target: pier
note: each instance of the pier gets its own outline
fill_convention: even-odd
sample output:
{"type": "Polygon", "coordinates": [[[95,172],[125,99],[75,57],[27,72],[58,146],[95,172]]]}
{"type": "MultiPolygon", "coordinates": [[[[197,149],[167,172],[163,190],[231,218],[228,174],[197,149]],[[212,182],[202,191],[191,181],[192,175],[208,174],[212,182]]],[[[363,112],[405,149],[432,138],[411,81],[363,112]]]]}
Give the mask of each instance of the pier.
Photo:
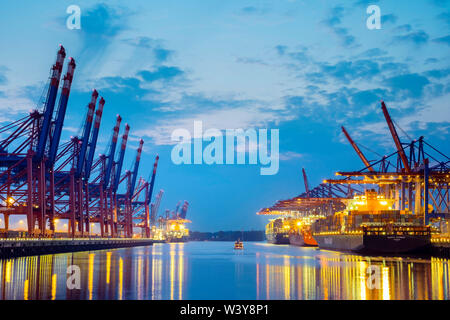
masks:
{"type": "Polygon", "coordinates": [[[135,239],[113,238],[80,238],[74,239],[66,238],[44,239],[22,238],[14,238],[10,239],[0,239],[0,259],[23,256],[38,255],[61,253],[83,251],[88,251],[106,249],[153,245],[153,241],[150,239],[135,239]]]}

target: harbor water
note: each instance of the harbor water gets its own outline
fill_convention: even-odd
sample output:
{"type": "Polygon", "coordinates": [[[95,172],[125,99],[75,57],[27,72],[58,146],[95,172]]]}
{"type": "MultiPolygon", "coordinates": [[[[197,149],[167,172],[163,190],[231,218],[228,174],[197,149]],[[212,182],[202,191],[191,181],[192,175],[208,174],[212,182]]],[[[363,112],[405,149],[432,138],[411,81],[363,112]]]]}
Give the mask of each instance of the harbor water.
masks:
{"type": "Polygon", "coordinates": [[[233,250],[234,242],[189,242],[187,243],[156,244],[152,246],[37,256],[0,260],[0,299],[30,300],[73,299],[110,299],[114,300],[137,299],[191,299],[195,300],[230,299],[236,300],[245,299],[354,299],[358,300],[385,299],[427,299],[450,300],[449,260],[439,258],[370,257],[285,245],[274,245],[262,242],[245,242],[243,250],[233,250]],[[73,277],[78,267],[79,273],[79,288],[72,288],[76,282],[73,277]]]}

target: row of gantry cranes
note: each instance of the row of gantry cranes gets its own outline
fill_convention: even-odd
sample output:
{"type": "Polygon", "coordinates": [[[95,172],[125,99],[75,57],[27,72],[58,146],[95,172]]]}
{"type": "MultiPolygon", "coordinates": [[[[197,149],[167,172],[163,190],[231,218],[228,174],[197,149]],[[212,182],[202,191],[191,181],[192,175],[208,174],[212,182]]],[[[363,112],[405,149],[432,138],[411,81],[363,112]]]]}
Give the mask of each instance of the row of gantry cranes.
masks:
{"type": "Polygon", "coordinates": [[[150,238],[158,222],[160,228],[169,218],[177,219],[181,215],[186,215],[188,203],[184,203],[181,212],[156,218],[163,193],[162,189],[152,205],[151,201],[159,157],[156,157],[150,179],[137,178],[144,140],[140,140],[132,170],[122,171],[130,126],[126,123],[121,140],[120,149],[116,151],[122,118],[117,116],[107,154],[101,154],[96,158],[96,149],[105,101],[94,88],[89,102],[81,136],[72,136],[68,142],[60,143],[69,98],[76,65],[74,58],[69,58],[66,72],[62,80],[58,106],[55,109],[66,53],[64,47],[60,45],[55,63],[51,68],[49,82],[42,110],[33,110],[26,116],[0,128],[0,212],[4,218],[4,233],[8,232],[10,215],[26,215],[27,237],[50,237],[55,235],[57,221],[67,221],[66,235],[73,237],[84,237],[92,234],[94,223],[100,227],[100,237],[132,237],[137,234],[150,238]],[[134,230],[141,227],[140,233],[134,230]]]}
{"type": "MultiPolygon", "coordinates": [[[[305,169],[302,170],[305,187],[305,192],[291,199],[277,201],[272,207],[262,209],[256,214],[263,215],[278,215],[290,218],[296,218],[311,224],[318,219],[335,214],[346,209],[346,204],[359,195],[364,195],[366,190],[375,190],[383,199],[392,199],[393,205],[388,209],[406,211],[423,219],[423,225],[432,225],[436,238],[450,240],[449,224],[450,220],[450,157],[426,141],[423,136],[406,143],[402,142],[396,129],[402,130],[391,117],[385,103],[381,100],[381,110],[384,116],[396,149],[392,153],[382,156],[376,160],[369,160],[361,150],[362,145],[355,142],[345,128],[341,127],[343,133],[364,165],[362,169],[355,171],[342,171],[336,172],[337,179],[327,179],[317,186],[310,189],[305,169]]],[[[444,142],[448,144],[448,137],[442,136],[444,142]]]]}

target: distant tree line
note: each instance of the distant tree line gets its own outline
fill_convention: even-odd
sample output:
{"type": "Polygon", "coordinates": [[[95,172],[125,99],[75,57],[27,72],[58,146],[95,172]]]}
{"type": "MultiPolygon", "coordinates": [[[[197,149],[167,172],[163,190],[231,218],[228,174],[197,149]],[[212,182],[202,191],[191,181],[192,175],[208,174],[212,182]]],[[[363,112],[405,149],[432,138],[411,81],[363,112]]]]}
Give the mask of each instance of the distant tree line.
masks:
{"type": "Polygon", "coordinates": [[[201,232],[191,231],[189,240],[192,241],[235,241],[239,239],[243,241],[265,241],[265,231],[230,231],[208,232],[201,232]]]}

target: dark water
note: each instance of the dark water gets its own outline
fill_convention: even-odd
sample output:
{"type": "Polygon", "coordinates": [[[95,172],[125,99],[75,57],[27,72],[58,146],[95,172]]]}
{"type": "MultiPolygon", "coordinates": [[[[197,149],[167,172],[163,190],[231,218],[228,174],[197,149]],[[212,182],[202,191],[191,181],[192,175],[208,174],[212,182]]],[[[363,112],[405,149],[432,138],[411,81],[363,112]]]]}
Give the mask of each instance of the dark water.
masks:
{"type": "Polygon", "coordinates": [[[288,246],[279,246],[263,243],[245,243],[244,251],[234,251],[232,242],[193,242],[182,244],[157,244],[153,246],[18,258],[0,261],[0,299],[450,299],[449,260],[443,259],[371,258],[321,250],[288,246]],[[70,264],[80,266],[80,289],[68,290],[67,285],[67,268],[70,264]],[[379,268],[379,277],[368,285],[368,266],[379,268]]]}

